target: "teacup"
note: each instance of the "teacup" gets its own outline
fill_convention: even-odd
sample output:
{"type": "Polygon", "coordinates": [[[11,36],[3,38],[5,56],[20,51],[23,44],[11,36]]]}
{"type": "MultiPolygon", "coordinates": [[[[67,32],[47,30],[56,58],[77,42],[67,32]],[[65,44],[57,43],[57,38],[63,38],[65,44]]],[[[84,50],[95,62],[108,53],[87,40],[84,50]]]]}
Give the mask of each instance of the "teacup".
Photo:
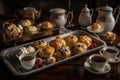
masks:
{"type": "Polygon", "coordinates": [[[25,69],[29,70],[33,68],[35,64],[36,60],[36,59],[40,59],[40,62],[42,62],[41,58],[36,58],[36,55],[32,54],[34,53],[30,53],[28,54],[22,54],[19,56],[19,60],[22,67],[25,69]]]}
{"type": "Polygon", "coordinates": [[[119,59],[120,57],[118,56],[120,51],[119,50],[117,47],[111,46],[108,46],[104,47],[104,48],[100,50],[100,54],[101,52],[108,60],[111,59],[119,59]]]}
{"type": "Polygon", "coordinates": [[[99,71],[99,72],[103,70],[107,62],[107,59],[101,55],[99,54],[95,54],[91,55],[88,59],[88,62],[93,70],[98,71],[99,71]]]}

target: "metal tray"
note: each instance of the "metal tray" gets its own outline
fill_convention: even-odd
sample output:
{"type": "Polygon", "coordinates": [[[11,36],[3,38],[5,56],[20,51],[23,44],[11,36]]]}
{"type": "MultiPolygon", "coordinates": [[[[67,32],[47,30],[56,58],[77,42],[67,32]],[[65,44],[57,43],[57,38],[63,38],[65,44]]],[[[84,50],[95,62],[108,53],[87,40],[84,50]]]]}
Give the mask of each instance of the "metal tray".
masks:
{"type": "MultiPolygon", "coordinates": [[[[9,48],[4,50],[0,52],[0,57],[2,60],[7,66],[14,75],[19,76],[26,76],[42,71],[51,67],[55,66],[59,64],[61,64],[74,59],[80,57],[81,57],[92,52],[100,49],[104,47],[106,44],[103,40],[99,39],[92,35],[84,31],[80,30],[75,30],[77,31],[74,31],[67,33],[59,35],[61,38],[62,36],[62,38],[72,34],[79,35],[79,36],[82,35],[89,35],[92,39],[98,46],[96,48],[90,49],[89,49],[85,52],[80,54],[74,55],[69,58],[65,59],[63,59],[55,63],[47,65],[43,67],[41,67],[37,69],[28,70],[24,70],[20,65],[19,61],[15,55],[15,53],[20,47],[27,46],[33,44],[33,42],[31,42],[21,45],[14,47],[9,48]]],[[[48,42],[56,38],[56,36],[52,37],[51,37],[43,39],[44,40],[48,41],[48,42]]]]}

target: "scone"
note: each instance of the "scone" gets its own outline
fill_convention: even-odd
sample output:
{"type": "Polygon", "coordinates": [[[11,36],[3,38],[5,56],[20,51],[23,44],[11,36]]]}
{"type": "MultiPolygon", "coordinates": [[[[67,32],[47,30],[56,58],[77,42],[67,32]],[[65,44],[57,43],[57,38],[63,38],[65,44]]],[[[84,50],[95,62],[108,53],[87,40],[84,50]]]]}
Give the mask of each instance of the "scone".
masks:
{"type": "Polygon", "coordinates": [[[39,47],[43,47],[47,46],[47,42],[43,40],[40,40],[33,42],[33,45],[31,45],[37,49],[41,48],[39,47]]]}
{"type": "Polygon", "coordinates": [[[109,31],[105,33],[105,36],[106,40],[111,41],[115,40],[117,36],[114,32],[109,31]]]}
{"type": "Polygon", "coordinates": [[[87,45],[85,43],[77,42],[75,43],[74,44],[72,50],[72,54],[78,54],[86,51],[87,49],[87,45]]]}
{"type": "Polygon", "coordinates": [[[45,30],[54,28],[54,24],[48,21],[47,21],[43,22],[43,23],[41,27],[41,29],[45,30]]]}
{"type": "Polygon", "coordinates": [[[38,30],[36,26],[28,26],[25,28],[25,32],[30,34],[34,34],[38,32],[38,30]]]}
{"type": "Polygon", "coordinates": [[[30,20],[22,20],[18,23],[23,26],[28,26],[32,25],[32,21],[30,20]]]}
{"type": "Polygon", "coordinates": [[[101,25],[97,23],[93,23],[92,25],[92,29],[94,32],[98,32],[102,29],[101,25]]]}
{"type": "Polygon", "coordinates": [[[66,45],[70,47],[71,48],[72,47],[74,43],[78,41],[78,37],[74,35],[71,35],[64,38],[65,42],[66,40],[66,45]]]}
{"type": "Polygon", "coordinates": [[[63,58],[61,59],[69,58],[71,55],[71,51],[69,47],[67,46],[65,46],[63,47],[57,51],[56,52],[55,56],[58,58],[63,58]]]}
{"type": "Polygon", "coordinates": [[[57,35],[56,39],[50,41],[50,46],[54,47],[55,49],[56,50],[57,50],[63,47],[64,46],[66,46],[66,43],[64,39],[58,36],[57,35]]]}
{"type": "Polygon", "coordinates": [[[46,47],[40,47],[38,53],[39,53],[39,57],[43,58],[47,58],[53,56],[53,55],[55,51],[54,47],[48,46],[44,46],[46,47]]]}
{"type": "Polygon", "coordinates": [[[78,41],[86,44],[88,48],[89,47],[90,47],[92,43],[92,41],[91,37],[90,37],[86,35],[82,35],[84,36],[80,36],[78,41]]]}

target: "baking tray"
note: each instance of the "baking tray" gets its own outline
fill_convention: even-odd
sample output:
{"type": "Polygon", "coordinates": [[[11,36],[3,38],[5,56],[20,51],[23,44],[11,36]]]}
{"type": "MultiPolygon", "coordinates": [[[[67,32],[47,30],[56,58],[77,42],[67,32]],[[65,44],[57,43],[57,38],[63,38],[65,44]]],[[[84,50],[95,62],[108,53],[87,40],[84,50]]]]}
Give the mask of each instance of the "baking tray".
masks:
{"type": "MultiPolygon", "coordinates": [[[[93,41],[94,42],[98,45],[97,47],[92,49],[88,49],[86,52],[74,55],[69,58],[60,60],[61,61],[57,61],[56,63],[46,65],[46,66],[38,68],[39,69],[25,70],[21,67],[18,59],[15,55],[16,51],[21,47],[31,45],[34,43],[32,42],[31,42],[24,44],[14,47],[8,48],[0,52],[0,57],[2,60],[14,75],[19,76],[26,76],[31,75],[38,72],[42,71],[57,65],[64,63],[68,61],[70,61],[76,58],[81,57],[87,54],[92,53],[92,52],[100,49],[104,47],[106,44],[103,40],[99,39],[92,35],[84,31],[80,30],[75,30],[77,31],[74,31],[67,33],[59,35],[59,36],[63,38],[69,35],[74,34],[79,36],[82,35],[87,35],[91,37],[93,41]]],[[[51,37],[43,39],[41,40],[45,40],[49,42],[50,41],[56,38],[56,36],[52,37],[51,37]]]]}

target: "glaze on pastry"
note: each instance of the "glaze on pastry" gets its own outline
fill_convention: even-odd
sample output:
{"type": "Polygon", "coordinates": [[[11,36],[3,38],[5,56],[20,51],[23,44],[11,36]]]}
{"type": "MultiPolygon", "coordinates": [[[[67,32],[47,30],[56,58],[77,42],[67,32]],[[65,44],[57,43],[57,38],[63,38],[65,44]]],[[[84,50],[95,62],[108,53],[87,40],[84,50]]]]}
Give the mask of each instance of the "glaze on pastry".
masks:
{"type": "Polygon", "coordinates": [[[47,42],[43,40],[37,40],[39,41],[35,41],[33,44],[33,48],[34,47],[37,49],[41,47],[43,47],[47,46],[47,42]]]}

